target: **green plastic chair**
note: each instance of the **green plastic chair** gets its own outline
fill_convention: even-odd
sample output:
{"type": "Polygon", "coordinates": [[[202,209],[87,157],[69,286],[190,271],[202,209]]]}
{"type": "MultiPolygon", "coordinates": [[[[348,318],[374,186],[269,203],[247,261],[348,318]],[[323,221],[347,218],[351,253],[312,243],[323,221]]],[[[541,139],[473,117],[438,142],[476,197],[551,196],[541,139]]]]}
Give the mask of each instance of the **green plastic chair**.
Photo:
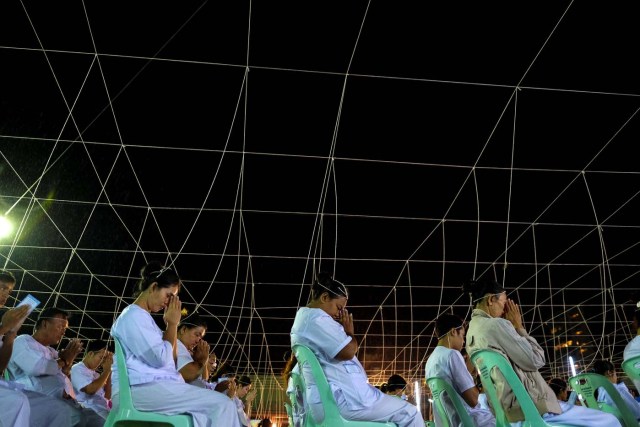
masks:
{"type": "Polygon", "coordinates": [[[4,372],[4,378],[6,382],[10,381],[10,377],[9,374],[8,369],[5,369],[4,372]]]}
{"type": "MultiPolygon", "coordinates": [[[[397,427],[396,423],[386,422],[362,421],[348,420],[344,419],[340,414],[332,392],[325,375],[314,353],[308,347],[299,344],[292,347],[294,354],[300,366],[300,372],[305,372],[305,365],[310,367],[313,378],[318,389],[324,412],[322,419],[317,420],[309,413],[304,414],[304,421],[303,425],[306,427],[397,427]]],[[[306,390],[306,381],[303,374],[292,376],[296,385],[301,390],[306,390]]],[[[308,406],[305,402],[305,410],[308,406]]]]}
{"type": "Polygon", "coordinates": [[[626,403],[620,395],[618,391],[608,378],[600,374],[594,373],[580,373],[569,379],[569,384],[576,392],[580,394],[584,405],[590,408],[598,409],[602,411],[614,414],[620,421],[623,426],[630,427],[638,427],[638,422],[626,403]],[[614,402],[616,406],[612,406],[603,402],[598,402],[595,395],[596,390],[602,386],[614,402]]]}
{"type": "Polygon", "coordinates": [[[449,413],[443,399],[449,398],[455,409],[455,412],[462,423],[463,427],[476,427],[464,404],[462,398],[453,387],[453,386],[441,378],[435,377],[431,377],[427,379],[427,383],[432,394],[435,408],[439,415],[444,427],[458,427],[458,423],[453,424],[452,419],[455,414],[449,413]]]}
{"type": "Polygon", "coordinates": [[[622,369],[631,380],[638,381],[640,380],[640,355],[639,355],[626,360],[622,364],[622,369]]]}
{"type": "Polygon", "coordinates": [[[568,424],[548,423],[543,419],[524,386],[515,372],[510,362],[500,353],[496,351],[487,349],[483,349],[472,354],[471,359],[479,372],[484,391],[487,395],[496,418],[496,423],[497,427],[510,427],[505,412],[497,395],[497,392],[491,375],[495,368],[499,370],[513,392],[524,414],[525,418],[523,422],[523,427],[568,427],[572,425],[568,424]]]}
{"type": "Polygon", "coordinates": [[[105,422],[104,427],[112,427],[117,426],[121,427],[138,426],[156,426],[193,427],[193,421],[191,416],[187,414],[173,415],[158,414],[158,413],[138,411],[133,405],[127,367],[126,366],[126,358],[121,345],[118,339],[114,337],[115,345],[115,354],[119,379],[119,406],[117,410],[112,409],[109,414],[105,422]]]}

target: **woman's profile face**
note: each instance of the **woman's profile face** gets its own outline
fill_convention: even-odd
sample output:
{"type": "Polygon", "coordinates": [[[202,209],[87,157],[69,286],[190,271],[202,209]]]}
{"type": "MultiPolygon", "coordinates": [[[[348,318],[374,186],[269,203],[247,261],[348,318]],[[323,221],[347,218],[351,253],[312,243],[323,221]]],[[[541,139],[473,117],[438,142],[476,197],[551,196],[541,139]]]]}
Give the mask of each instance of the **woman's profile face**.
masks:
{"type": "Polygon", "coordinates": [[[340,313],[346,308],[347,304],[347,298],[343,296],[331,298],[328,293],[324,293],[322,298],[321,308],[334,319],[338,319],[340,313]]]}
{"type": "Polygon", "coordinates": [[[197,326],[190,328],[184,327],[179,330],[178,335],[178,339],[184,344],[187,349],[191,350],[201,341],[204,336],[206,332],[205,328],[201,326],[197,326]]]}

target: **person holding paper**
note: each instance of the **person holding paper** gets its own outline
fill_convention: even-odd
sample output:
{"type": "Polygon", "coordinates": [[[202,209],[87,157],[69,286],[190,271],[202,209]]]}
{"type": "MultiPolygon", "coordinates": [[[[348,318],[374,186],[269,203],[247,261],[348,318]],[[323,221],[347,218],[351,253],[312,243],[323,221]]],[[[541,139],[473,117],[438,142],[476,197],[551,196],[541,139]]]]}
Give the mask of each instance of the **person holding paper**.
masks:
{"type": "MultiPolygon", "coordinates": [[[[20,427],[36,426],[41,427],[65,427],[78,425],[81,416],[75,409],[58,399],[28,390],[23,390],[21,385],[13,381],[6,381],[0,378],[0,425],[20,427]]],[[[6,311],[2,316],[0,322],[0,372],[5,371],[11,356],[16,335],[30,311],[33,307],[26,304],[6,311]]],[[[0,270],[0,307],[4,307],[14,287],[16,280],[11,272],[4,270],[0,270]]]]}

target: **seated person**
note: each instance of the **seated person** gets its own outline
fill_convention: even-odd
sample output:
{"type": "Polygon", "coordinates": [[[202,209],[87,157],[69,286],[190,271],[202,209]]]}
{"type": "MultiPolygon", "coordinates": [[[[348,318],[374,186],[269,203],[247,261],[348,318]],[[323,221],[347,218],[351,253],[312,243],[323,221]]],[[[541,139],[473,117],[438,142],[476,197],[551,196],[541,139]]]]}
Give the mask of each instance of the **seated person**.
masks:
{"type": "MultiPolygon", "coordinates": [[[[467,332],[466,343],[467,351],[473,356],[474,351],[488,349],[499,352],[509,360],[532,400],[542,418],[549,423],[568,424],[575,426],[619,427],[620,423],[614,415],[595,409],[575,405],[564,411],[553,391],[538,370],[545,365],[545,350],[526,331],[519,305],[507,297],[505,289],[495,280],[481,279],[465,283],[462,290],[470,299],[473,309],[467,332]]],[[[501,405],[509,422],[516,423],[524,420],[524,414],[509,384],[500,376],[496,376],[494,380],[501,405]]]]}
{"type": "MultiPolygon", "coordinates": [[[[306,345],[315,355],[325,374],[337,404],[338,410],[343,418],[350,420],[393,422],[399,427],[424,427],[424,419],[416,406],[404,401],[385,394],[368,382],[367,374],[356,355],[359,346],[355,337],[353,316],[347,310],[348,293],[345,285],[335,280],[328,273],[320,272],[312,285],[310,299],[307,306],[299,308],[296,314],[290,334],[292,348],[298,344],[306,345]]],[[[314,383],[314,379],[305,372],[303,367],[302,374],[308,384],[314,383]]]]}
{"type": "Polygon", "coordinates": [[[12,379],[23,385],[25,389],[33,391],[63,400],[80,411],[80,415],[84,424],[88,426],[103,426],[105,420],[93,411],[79,406],[75,398],[75,393],[68,377],[64,372],[63,368],[70,366],[77,355],[83,348],[82,342],[78,339],[71,339],[65,349],[58,352],[52,346],[60,342],[68,326],[68,313],[64,310],[54,307],[50,307],[41,311],[35,325],[33,335],[24,334],[20,335],[15,339],[12,355],[8,366],[8,370],[12,379]]]}
{"type": "Polygon", "coordinates": [[[250,422],[249,411],[253,400],[256,394],[256,390],[252,388],[251,379],[247,376],[238,376],[236,380],[236,390],[233,399],[236,405],[241,426],[250,427],[250,422]]]}
{"type": "Polygon", "coordinates": [[[70,375],[72,384],[76,395],[76,399],[83,407],[91,409],[106,420],[111,407],[111,368],[113,361],[113,353],[108,351],[106,342],[99,340],[95,340],[89,342],[85,350],[85,354],[82,360],[71,367],[70,375]],[[98,368],[101,368],[101,373],[97,372],[98,368]]]}
{"type": "MultiPolygon", "coordinates": [[[[62,427],[78,425],[81,421],[81,416],[78,410],[58,399],[28,390],[24,390],[22,385],[10,380],[5,380],[4,375],[0,375],[0,425],[19,427],[37,426],[48,427],[62,427]]],[[[5,311],[0,319],[0,374],[4,373],[7,367],[13,351],[14,341],[19,330],[28,316],[29,308],[28,304],[5,311]]],[[[0,270],[0,307],[4,307],[16,283],[15,275],[7,270],[0,270]]]]}
{"type": "MultiPolygon", "coordinates": [[[[613,384],[628,407],[635,417],[640,420],[640,404],[633,396],[626,385],[623,381],[618,381],[617,373],[612,362],[602,359],[594,361],[593,372],[597,373],[606,377],[613,384]]],[[[616,407],[615,403],[603,387],[599,387],[596,393],[596,398],[598,402],[603,402],[613,407],[616,407]]]]}
{"type": "Polygon", "coordinates": [[[567,382],[561,378],[555,377],[549,380],[548,384],[555,394],[561,407],[564,411],[568,410],[572,405],[576,404],[577,395],[575,391],[571,391],[569,394],[569,388],[567,382]]]}
{"type": "MultiPolygon", "coordinates": [[[[286,388],[286,393],[288,401],[291,405],[293,426],[290,427],[300,427],[302,424],[303,416],[305,411],[304,406],[303,391],[297,389],[294,384],[292,374],[299,374],[299,366],[294,354],[292,352],[288,359],[282,374],[286,388]]],[[[314,418],[319,418],[318,414],[313,414],[314,418]]]]}
{"type": "Polygon", "coordinates": [[[209,383],[208,388],[222,392],[228,389],[229,383],[225,383],[231,378],[235,377],[235,370],[226,360],[219,365],[215,371],[211,376],[209,383]]]}
{"type": "MultiPolygon", "coordinates": [[[[176,367],[178,351],[177,336],[177,329],[181,316],[181,303],[178,295],[181,285],[181,280],[175,271],[157,262],[150,262],[142,268],[134,302],[123,310],[117,318],[111,328],[111,335],[118,339],[125,354],[133,404],[140,411],[156,412],[168,415],[181,414],[190,414],[195,427],[240,427],[235,406],[229,398],[211,390],[186,384],[176,367]],[[163,311],[165,331],[162,331],[151,314],[163,311]]],[[[112,368],[113,410],[117,410],[119,405],[117,358],[112,368]]]]}
{"type": "Polygon", "coordinates": [[[197,313],[193,313],[186,319],[181,322],[178,327],[178,358],[177,367],[184,380],[188,383],[199,387],[208,388],[204,378],[207,370],[209,354],[209,344],[203,338],[207,329],[207,325],[205,321],[201,319],[197,313]]]}
{"type": "Polygon", "coordinates": [[[392,374],[389,378],[386,383],[386,388],[385,393],[389,395],[395,396],[404,400],[409,400],[405,392],[407,384],[406,380],[402,376],[397,374],[392,374]]]}
{"type": "MultiPolygon", "coordinates": [[[[427,360],[425,367],[425,378],[438,377],[451,384],[461,397],[468,412],[478,427],[493,427],[497,424],[495,418],[491,411],[482,408],[479,404],[479,391],[460,351],[464,345],[465,329],[465,322],[458,316],[451,314],[443,314],[436,319],[436,333],[438,337],[438,344],[427,360]]],[[[456,427],[462,422],[457,414],[454,405],[446,399],[443,400],[449,414],[455,414],[449,422],[456,427]]],[[[434,411],[434,419],[437,427],[445,425],[438,411],[434,411]]]]}

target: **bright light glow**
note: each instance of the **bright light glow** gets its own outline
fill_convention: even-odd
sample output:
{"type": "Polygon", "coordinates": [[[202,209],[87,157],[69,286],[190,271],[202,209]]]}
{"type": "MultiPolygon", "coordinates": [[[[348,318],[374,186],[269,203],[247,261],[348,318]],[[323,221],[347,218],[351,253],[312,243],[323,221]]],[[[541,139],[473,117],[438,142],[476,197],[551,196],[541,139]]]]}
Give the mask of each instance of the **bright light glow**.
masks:
{"type": "Polygon", "coordinates": [[[415,380],[414,385],[414,392],[415,400],[418,412],[419,414],[421,410],[420,402],[421,404],[421,398],[419,382],[415,380]]]}
{"type": "Polygon", "coordinates": [[[11,233],[12,229],[12,225],[10,221],[3,215],[1,216],[0,217],[0,238],[7,236],[11,233]]]}
{"type": "Polygon", "coordinates": [[[572,376],[576,376],[576,373],[574,361],[572,356],[569,356],[568,359],[569,363],[569,367],[572,373],[572,376]]]}

